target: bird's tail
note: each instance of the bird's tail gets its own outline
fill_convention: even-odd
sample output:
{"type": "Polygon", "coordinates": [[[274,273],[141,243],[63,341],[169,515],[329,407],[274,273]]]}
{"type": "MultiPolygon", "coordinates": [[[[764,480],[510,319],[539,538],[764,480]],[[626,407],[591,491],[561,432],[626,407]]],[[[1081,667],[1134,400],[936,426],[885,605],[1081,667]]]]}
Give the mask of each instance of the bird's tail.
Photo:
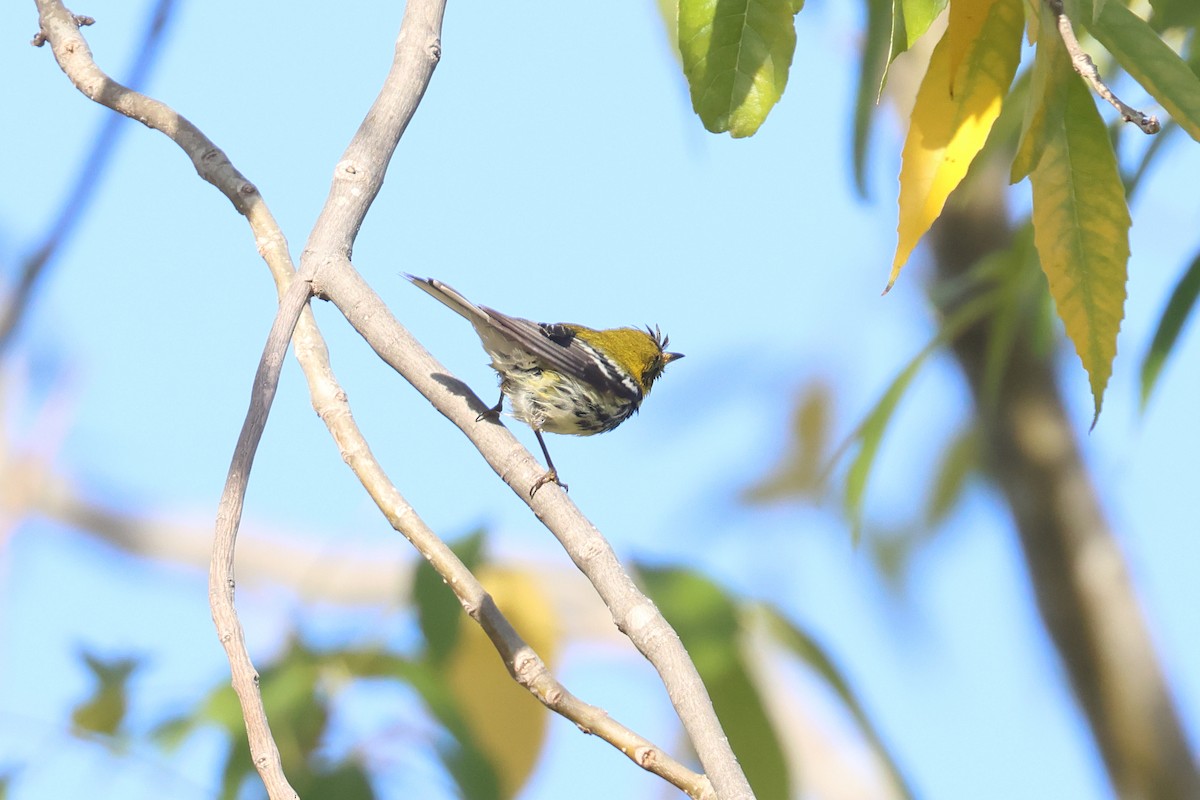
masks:
{"type": "Polygon", "coordinates": [[[422,278],[406,273],[401,273],[405,278],[465,318],[473,324],[490,321],[488,315],[479,307],[472,303],[456,290],[441,281],[431,278],[422,278]]]}

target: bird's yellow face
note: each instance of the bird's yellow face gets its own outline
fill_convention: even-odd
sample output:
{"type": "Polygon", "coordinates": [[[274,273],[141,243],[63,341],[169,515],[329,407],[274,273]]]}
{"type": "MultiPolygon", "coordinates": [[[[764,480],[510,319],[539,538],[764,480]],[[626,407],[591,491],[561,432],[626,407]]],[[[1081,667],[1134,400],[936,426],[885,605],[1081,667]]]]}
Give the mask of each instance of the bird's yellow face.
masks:
{"type": "Polygon", "coordinates": [[[605,330],[594,330],[581,326],[569,326],[577,337],[605,353],[620,367],[638,380],[643,393],[648,393],[653,383],[662,373],[668,363],[683,357],[684,354],[665,352],[670,340],[655,329],[620,328],[605,330]]]}

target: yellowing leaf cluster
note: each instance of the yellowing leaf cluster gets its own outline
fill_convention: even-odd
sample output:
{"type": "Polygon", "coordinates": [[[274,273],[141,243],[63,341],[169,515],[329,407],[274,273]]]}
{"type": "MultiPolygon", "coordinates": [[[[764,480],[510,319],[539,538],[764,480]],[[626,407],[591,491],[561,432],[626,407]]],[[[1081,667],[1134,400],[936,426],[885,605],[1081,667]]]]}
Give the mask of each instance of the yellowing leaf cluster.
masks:
{"type": "Polygon", "coordinates": [[[941,212],[949,195],[959,184],[989,135],[1020,61],[1020,43],[1025,21],[1021,0],[957,0],[951,3],[947,28],[933,52],[930,63],[919,88],[903,150],[900,180],[898,242],[888,283],[890,289],[917,244],[941,212]]]}

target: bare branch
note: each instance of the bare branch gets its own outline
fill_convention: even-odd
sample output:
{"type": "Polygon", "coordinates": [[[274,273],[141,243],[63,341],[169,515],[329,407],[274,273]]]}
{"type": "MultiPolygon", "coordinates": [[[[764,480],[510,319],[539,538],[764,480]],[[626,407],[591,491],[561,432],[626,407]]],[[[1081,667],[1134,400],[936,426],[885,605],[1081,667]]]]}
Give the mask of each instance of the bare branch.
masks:
{"type": "MultiPolygon", "coordinates": [[[[163,103],[126,88],[106,75],[95,63],[87,43],[77,28],[81,21],[55,0],[37,0],[41,36],[51,44],[56,60],[73,84],[87,97],[168,135],[190,156],[200,175],[219,189],[250,222],[261,253],[278,278],[293,272],[285,239],[255,187],[234,168],[224,153],[193,125],[163,103]]],[[[233,685],[242,707],[252,759],[272,799],[297,797],[282,770],[278,749],[271,735],[258,686],[258,677],[245,646],[244,635],[233,604],[233,566],[234,542],[241,509],[240,501],[224,503],[219,513],[210,577],[210,601],[222,644],[230,661],[233,685]]],[[[266,419],[292,324],[284,325],[282,310],[276,321],[256,378],[255,395],[234,458],[225,493],[244,490],[254,450],[266,419]],[[279,351],[278,359],[268,359],[273,345],[279,351]]],[[[285,295],[303,310],[308,298],[307,286],[298,283],[296,290],[285,295]]]]}
{"type": "Polygon", "coordinates": [[[542,492],[530,499],[527,490],[542,473],[533,457],[500,425],[476,422],[485,406],[441,365],[405,330],[352,266],[349,259],[354,237],[382,183],[387,164],[424,91],[430,73],[440,54],[441,4],[408,2],[393,66],[376,101],[338,164],[328,199],[301,258],[301,276],[311,276],[315,295],[330,299],[380,356],[420,391],[467,435],[496,471],[551,530],[598,591],[618,626],[654,665],[719,797],[731,800],[754,797],[716,716],[707,690],[674,630],[624,571],[610,545],[563,492],[542,492]]]}
{"type": "Polygon", "coordinates": [[[220,507],[210,575],[210,599],[221,640],[225,644],[247,725],[252,757],[272,798],[296,796],[284,777],[258,692],[257,681],[233,603],[233,554],[248,477],[276,388],[287,342],[295,326],[297,356],[310,382],[314,405],[333,433],[345,457],[391,521],[434,564],[501,653],[513,677],[549,707],[611,743],[644,768],[663,777],[696,798],[714,798],[713,785],[601,711],[580,701],[553,679],[542,660],[520,639],[486,592],[448,547],[434,536],[386,478],[354,423],[344,394],[330,370],[327,351],[306,304],[312,292],[304,274],[326,266],[350,270],[348,258],[355,233],[382,181],[384,168],[425,87],[440,50],[441,1],[408,4],[393,69],[381,95],[339,164],[327,206],[312,235],[299,279],[294,281],[285,241],[255,190],[204,135],[163,104],[118,86],[98,69],[73,23],[78,23],[57,3],[38,0],[43,22],[41,37],[55,45],[56,58],[78,88],[93,99],[169,134],[193,159],[202,175],[224,192],[249,219],[282,293],[280,307],[256,374],[251,403],[235,452],[220,507]],[[83,76],[100,79],[106,90],[85,88],[83,76]],[[411,57],[425,55],[427,70],[414,69],[411,57]],[[409,32],[416,27],[425,38],[414,46],[409,32]],[[348,205],[340,197],[344,192],[362,202],[348,205]],[[204,162],[215,161],[221,169],[205,172],[204,162]],[[393,92],[404,87],[399,104],[393,92]],[[273,241],[283,247],[263,247],[273,241]]]}
{"type": "Polygon", "coordinates": [[[584,731],[602,737],[644,769],[657,774],[697,799],[715,797],[708,779],[689,770],[658,747],[609,717],[607,713],[580,700],[554,679],[543,660],[516,632],[481,584],[455,554],[427,525],[397,490],[371,452],[354,421],[344,392],[333,374],[323,342],[301,342],[297,336],[297,355],[304,365],[314,408],[328,427],[345,460],[395,529],[407,538],[445,580],[469,615],[479,623],[498,651],[513,678],[549,708],[576,723],[584,731]]]}
{"type": "Polygon", "coordinates": [[[1157,134],[1162,128],[1156,116],[1148,115],[1127,105],[1111,91],[1101,78],[1096,65],[1077,40],[1071,21],[1064,11],[1062,0],[1045,0],[1055,17],[1060,35],[1071,57],[1072,65],[1076,72],[1085,79],[1097,94],[1116,108],[1125,122],[1132,122],[1146,134],[1157,134]]]}
{"type": "Polygon", "coordinates": [[[544,472],[535,459],[502,425],[476,419],[487,406],[420,345],[353,269],[329,271],[314,279],[314,289],[330,298],[373,349],[470,438],[489,464],[557,538],[609,608],[614,621],[656,669],[719,798],[754,797],[713,711],[710,697],[677,635],[652,602],[636,587],[605,538],[561,490],[540,491],[531,500],[527,490],[544,472]]]}

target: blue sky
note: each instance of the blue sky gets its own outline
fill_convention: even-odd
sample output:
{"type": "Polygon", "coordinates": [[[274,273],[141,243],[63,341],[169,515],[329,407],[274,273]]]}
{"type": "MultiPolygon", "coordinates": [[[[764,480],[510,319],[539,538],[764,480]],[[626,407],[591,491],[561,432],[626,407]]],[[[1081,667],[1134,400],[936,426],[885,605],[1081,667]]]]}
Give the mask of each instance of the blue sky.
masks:
{"type": "MultiPolygon", "coordinates": [[[[898,140],[885,123],[872,153],[871,204],[851,194],[848,126],[860,29],[856,6],[808,7],[799,17],[796,61],[784,100],[755,138],[736,142],[701,130],[653,4],[449,4],[440,65],[356,244],[355,266],[439,359],[490,403],[495,382],[470,326],[399,278],[400,271],[443,278],[475,300],[523,317],[607,326],[658,323],[688,359],[672,365],[636,419],[609,436],[548,441],[573,497],[626,558],[691,564],[747,596],[771,600],[819,636],[842,664],[923,797],[1104,797],[1105,780],[1034,611],[1006,513],[989,490],[975,487],[940,538],[917,558],[903,605],[882,588],[838,521],[804,508],[745,509],[736,497],[781,455],[794,391],[818,377],[835,386],[840,431],[851,427],[933,330],[920,289],[920,252],[891,295],[880,297],[893,249],[898,140]]],[[[166,138],[131,123],[93,209],[44,284],[4,379],[5,429],[20,442],[48,398],[63,402],[61,447],[34,441],[85,494],[116,506],[210,524],[276,300],[245,223],[166,138]]],[[[154,796],[166,773],[180,796],[210,796],[215,741],[196,740],[185,757],[162,766],[152,751],[112,762],[100,749],[71,742],[62,723],[88,687],[75,648],[146,654],[133,720],[147,724],[223,679],[228,667],[213,634],[202,573],[116,556],[79,533],[34,519],[13,530],[4,552],[0,628],[0,751],[29,764],[15,798],[63,796],[86,786],[96,797],[154,796]]],[[[266,4],[183,3],[149,91],[198,124],[261,189],[297,255],[325,197],[332,167],[375,94],[390,61],[401,6],[351,2],[297,12],[266,4]]],[[[1164,662],[1193,735],[1200,717],[1200,647],[1194,511],[1198,337],[1186,332],[1146,416],[1137,413],[1136,367],[1176,274],[1191,255],[1199,203],[1196,148],[1178,137],[1134,205],[1130,296],[1103,418],[1083,443],[1111,520],[1121,536],[1164,662]]],[[[549,536],[449,424],[377,359],[331,307],[315,307],[357,419],[386,470],[434,528],[449,538],[487,524],[498,555],[566,563],[549,536]]],[[[71,88],[47,51],[27,46],[37,24],[32,2],[0,7],[0,67],[7,118],[0,169],[0,253],[6,275],[36,239],[104,113],[71,88]]],[[[369,504],[311,409],[300,370],[289,361],[250,485],[248,525],[300,538],[316,549],[406,547],[369,504]]],[[[969,398],[948,360],[934,359],[900,409],[871,486],[867,514],[883,520],[916,512],[941,441],[966,419],[969,398]]],[[[562,678],[572,689],[658,741],[675,741],[663,698],[636,655],[586,652],[566,658],[562,678]]],[[[564,722],[555,722],[552,749],[525,796],[561,797],[580,767],[613,764],[594,796],[650,796],[658,784],[564,722]]],[[[85,32],[102,67],[122,75],[147,4],[97,2],[83,11],[99,21],[85,32]]],[[[286,591],[242,594],[251,646],[266,654],[302,613],[286,591]]],[[[1065,349],[1061,365],[1068,402],[1081,433],[1092,415],[1085,373],[1065,349]]],[[[420,754],[408,757],[417,777],[434,774],[420,754]]],[[[395,618],[380,614],[381,638],[395,634],[395,618]]]]}

